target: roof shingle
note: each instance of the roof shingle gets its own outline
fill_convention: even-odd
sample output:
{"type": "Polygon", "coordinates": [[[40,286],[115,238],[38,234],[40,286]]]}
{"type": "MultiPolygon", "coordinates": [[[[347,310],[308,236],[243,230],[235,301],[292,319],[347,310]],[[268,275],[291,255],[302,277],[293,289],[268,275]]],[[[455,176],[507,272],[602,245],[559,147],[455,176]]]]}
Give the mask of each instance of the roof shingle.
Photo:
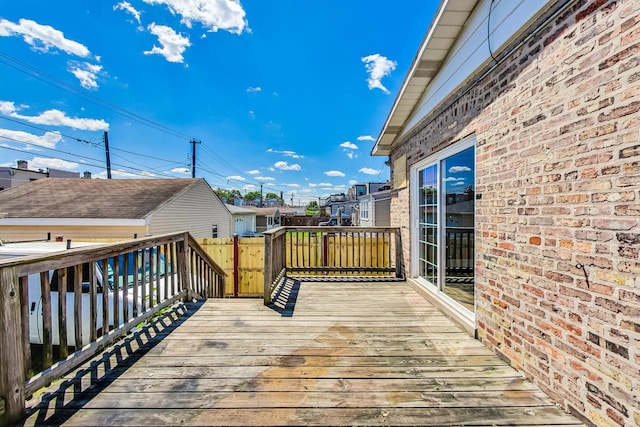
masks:
{"type": "Polygon", "coordinates": [[[143,219],[164,204],[203,179],[118,179],[108,180],[100,179],[44,178],[12,188],[0,191],[0,218],[106,218],[143,219]]]}

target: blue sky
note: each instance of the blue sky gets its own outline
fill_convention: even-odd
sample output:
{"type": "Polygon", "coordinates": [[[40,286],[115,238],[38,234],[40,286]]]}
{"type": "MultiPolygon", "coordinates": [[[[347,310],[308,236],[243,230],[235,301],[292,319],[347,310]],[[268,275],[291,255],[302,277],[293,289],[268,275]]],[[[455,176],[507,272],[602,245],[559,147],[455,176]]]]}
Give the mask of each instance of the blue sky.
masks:
{"type": "Polygon", "coordinates": [[[347,1],[324,0],[319,2],[272,0],[157,0],[101,1],[68,0],[63,3],[46,0],[3,1],[0,16],[0,166],[15,166],[18,159],[28,160],[30,169],[55,168],[106,177],[103,131],[108,131],[113,177],[191,177],[191,138],[202,142],[196,146],[196,176],[206,178],[211,186],[245,191],[283,192],[287,202],[293,197],[295,205],[343,191],[355,183],[385,181],[390,177],[384,158],[368,155],[439,3],[435,0],[347,1]]]}

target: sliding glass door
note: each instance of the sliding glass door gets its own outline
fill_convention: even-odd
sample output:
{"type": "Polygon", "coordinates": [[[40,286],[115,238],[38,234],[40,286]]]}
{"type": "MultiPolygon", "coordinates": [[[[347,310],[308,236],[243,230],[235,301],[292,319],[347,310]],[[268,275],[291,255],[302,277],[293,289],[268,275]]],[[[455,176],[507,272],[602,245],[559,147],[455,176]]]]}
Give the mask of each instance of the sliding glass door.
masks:
{"type": "Polygon", "coordinates": [[[451,301],[460,308],[470,314],[474,312],[474,248],[475,176],[475,142],[470,138],[456,146],[420,163],[413,169],[412,180],[416,190],[413,194],[414,218],[414,234],[417,247],[414,245],[416,263],[413,272],[422,280],[430,284],[443,299],[451,301]]]}

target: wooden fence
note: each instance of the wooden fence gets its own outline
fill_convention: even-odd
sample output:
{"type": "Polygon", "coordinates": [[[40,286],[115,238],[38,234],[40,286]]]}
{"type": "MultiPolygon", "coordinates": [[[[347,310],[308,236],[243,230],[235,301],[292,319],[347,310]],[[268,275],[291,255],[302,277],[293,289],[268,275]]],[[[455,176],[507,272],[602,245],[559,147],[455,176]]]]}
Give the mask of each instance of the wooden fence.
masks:
{"type": "Polygon", "coordinates": [[[203,250],[227,273],[228,277],[224,295],[228,297],[262,297],[264,286],[264,237],[241,238],[236,237],[232,238],[217,238],[197,239],[203,250]]]}
{"type": "Polygon", "coordinates": [[[17,421],[24,414],[25,398],[41,387],[72,370],[161,310],[184,298],[199,298],[220,297],[225,287],[225,273],[188,233],[179,233],[39,255],[21,257],[0,261],[0,425],[17,421]],[[41,344],[42,352],[36,356],[31,353],[31,343],[41,344]],[[54,356],[54,344],[58,351],[54,356]]]}
{"type": "Polygon", "coordinates": [[[400,230],[396,228],[344,227],[282,227],[265,232],[264,296],[265,304],[270,304],[271,295],[283,275],[304,276],[309,280],[321,276],[402,278],[404,274],[400,230]]]}

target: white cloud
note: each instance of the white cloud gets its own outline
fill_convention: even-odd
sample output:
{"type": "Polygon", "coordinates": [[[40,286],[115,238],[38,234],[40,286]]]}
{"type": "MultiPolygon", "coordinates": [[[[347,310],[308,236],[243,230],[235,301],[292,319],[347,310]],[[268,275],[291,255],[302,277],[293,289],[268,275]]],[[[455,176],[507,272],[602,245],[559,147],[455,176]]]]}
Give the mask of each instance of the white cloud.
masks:
{"type": "Polygon", "coordinates": [[[350,186],[356,185],[359,182],[356,180],[350,180],[349,183],[350,186]]]}
{"type": "Polygon", "coordinates": [[[333,187],[333,184],[329,183],[319,183],[318,186],[323,187],[333,187]]]}
{"type": "Polygon", "coordinates": [[[266,176],[258,176],[254,178],[256,179],[254,180],[261,181],[275,181],[275,178],[266,176]]]}
{"type": "Polygon", "coordinates": [[[359,147],[355,144],[350,142],[351,141],[347,141],[340,144],[340,148],[341,147],[351,150],[357,150],[358,148],[359,147]]]}
{"type": "Polygon", "coordinates": [[[99,65],[92,64],[85,62],[74,61],[70,61],[68,65],[69,65],[70,71],[80,82],[81,86],[87,89],[98,89],[97,78],[97,74],[101,71],[103,67],[99,65]]]}
{"type": "MultiPolygon", "coordinates": [[[[125,171],[121,169],[113,169],[111,173],[112,177],[119,178],[140,178],[151,177],[155,176],[153,173],[149,172],[133,173],[125,171]]],[[[99,179],[107,179],[107,171],[103,171],[97,174],[93,174],[93,177],[99,179]]]]}
{"type": "Polygon", "coordinates": [[[360,171],[359,172],[369,175],[378,175],[380,172],[380,170],[378,170],[371,168],[362,168],[358,170],[360,171]]]}
{"type": "Polygon", "coordinates": [[[161,45],[161,48],[154,45],[150,51],[142,52],[146,55],[157,54],[164,56],[168,62],[179,63],[183,63],[184,61],[183,54],[187,47],[191,46],[189,38],[181,35],[168,26],[159,25],[154,22],[147,27],[150,32],[158,37],[158,41],[161,45]]]}
{"type": "Polygon", "coordinates": [[[375,142],[375,138],[369,135],[361,135],[363,136],[358,136],[357,139],[359,141],[370,141],[375,142]]]}
{"type": "Polygon", "coordinates": [[[324,172],[325,175],[332,177],[344,177],[345,175],[343,172],[334,170],[332,170],[324,172]]]}
{"type": "Polygon", "coordinates": [[[379,54],[374,54],[360,58],[366,65],[366,69],[369,76],[367,80],[369,89],[377,88],[388,94],[391,92],[381,83],[381,79],[390,74],[397,67],[397,62],[391,60],[379,54]]]}
{"type": "Polygon", "coordinates": [[[255,112],[252,110],[250,110],[248,114],[249,114],[249,116],[253,119],[255,119],[255,112]]]}
{"type": "Polygon", "coordinates": [[[464,181],[464,178],[448,177],[444,179],[444,182],[453,182],[460,181],[460,180],[464,181]]]}
{"type": "Polygon", "coordinates": [[[260,173],[260,171],[256,169],[248,171],[245,173],[252,175],[256,175],[260,173]]]}
{"type": "Polygon", "coordinates": [[[60,159],[48,158],[34,157],[29,163],[30,166],[36,169],[45,168],[51,168],[63,170],[74,171],[78,168],[79,164],[74,162],[67,161],[60,159]]]}
{"type": "Polygon", "coordinates": [[[80,43],[66,38],[62,32],[48,25],[41,25],[34,21],[26,19],[20,19],[18,24],[12,22],[5,19],[0,19],[0,37],[22,36],[24,41],[38,51],[47,52],[51,49],[57,49],[65,52],[70,55],[74,55],[80,57],[86,57],[90,56],[90,52],[88,48],[80,43]]]}
{"type": "Polygon", "coordinates": [[[318,185],[314,183],[310,183],[307,185],[311,188],[316,188],[318,185]]]}
{"type": "Polygon", "coordinates": [[[244,177],[237,175],[233,175],[235,176],[229,176],[225,178],[228,180],[243,181],[247,181],[246,180],[244,177]]]}
{"type": "Polygon", "coordinates": [[[133,7],[130,3],[126,1],[123,1],[113,6],[113,10],[122,10],[127,12],[133,16],[136,20],[139,25],[141,25],[141,12],[140,12],[133,7]]]}
{"type": "Polygon", "coordinates": [[[296,152],[289,150],[279,151],[269,148],[266,152],[272,153],[281,154],[287,157],[296,158],[294,159],[304,158],[304,156],[296,153],[296,152]]]}
{"type": "Polygon", "coordinates": [[[54,109],[46,111],[37,116],[27,116],[17,113],[26,106],[16,107],[14,102],[4,101],[0,101],[0,113],[9,116],[30,122],[30,123],[54,126],[63,126],[78,130],[87,130],[92,131],[105,130],[109,130],[109,124],[101,119],[73,118],[69,117],[62,111],[54,109]]]}
{"type": "Polygon", "coordinates": [[[299,184],[293,183],[291,184],[281,184],[287,187],[294,188],[299,188],[300,186],[299,184]]]}
{"type": "Polygon", "coordinates": [[[0,140],[4,139],[9,141],[35,145],[46,148],[55,148],[58,142],[62,141],[62,136],[56,132],[47,132],[41,136],[34,135],[26,132],[4,129],[0,129],[0,140]]]}
{"type": "Polygon", "coordinates": [[[257,86],[258,87],[250,87],[245,90],[249,93],[257,93],[262,91],[261,87],[257,86]]]}
{"type": "Polygon", "coordinates": [[[247,192],[251,191],[255,191],[257,189],[256,185],[252,184],[248,184],[244,186],[243,185],[242,190],[243,190],[247,192]]]}
{"type": "Polygon", "coordinates": [[[290,170],[297,171],[301,170],[301,169],[300,165],[296,164],[291,164],[290,166],[287,162],[283,161],[279,161],[274,164],[273,167],[277,169],[284,170],[290,170]]]}
{"type": "Polygon", "coordinates": [[[181,168],[177,168],[171,169],[172,174],[173,173],[188,174],[192,171],[188,168],[184,167],[179,167],[181,168]]]}
{"type": "Polygon", "coordinates": [[[232,33],[239,34],[248,29],[248,24],[245,18],[246,13],[238,0],[212,0],[206,1],[184,0],[143,0],[145,3],[154,5],[161,4],[166,5],[173,15],[181,15],[181,22],[189,28],[191,28],[193,22],[199,22],[204,27],[210,31],[215,32],[219,30],[224,30],[232,33]]]}
{"type": "Polygon", "coordinates": [[[464,179],[463,181],[459,181],[455,183],[452,184],[452,186],[464,186],[465,184],[464,179]]]}
{"type": "Polygon", "coordinates": [[[448,169],[449,173],[470,172],[471,170],[472,169],[466,166],[454,166],[448,169]]]}

